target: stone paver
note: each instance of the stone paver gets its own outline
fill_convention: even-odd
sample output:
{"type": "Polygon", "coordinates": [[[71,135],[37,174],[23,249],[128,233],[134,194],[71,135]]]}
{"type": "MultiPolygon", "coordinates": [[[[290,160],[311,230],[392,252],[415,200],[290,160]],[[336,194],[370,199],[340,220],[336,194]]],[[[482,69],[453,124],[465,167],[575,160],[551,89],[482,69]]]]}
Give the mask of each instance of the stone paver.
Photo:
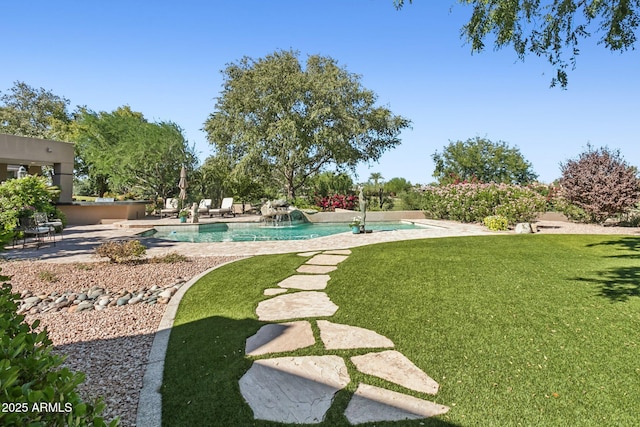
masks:
{"type": "Polygon", "coordinates": [[[321,339],[326,349],[330,350],[339,349],[374,348],[390,348],[395,345],[390,339],[371,330],[359,327],[334,323],[324,320],[319,320],[317,323],[320,330],[321,339]]]}
{"type": "Polygon", "coordinates": [[[263,291],[263,293],[264,295],[269,296],[280,295],[278,294],[286,293],[287,291],[287,289],[277,288],[268,288],[263,291]]]}
{"type": "Polygon", "coordinates": [[[352,425],[370,422],[395,421],[426,418],[446,413],[451,409],[445,406],[411,396],[377,387],[360,383],[345,411],[345,416],[352,425]]]}
{"type": "Polygon", "coordinates": [[[266,359],[255,361],[239,382],[241,393],[253,411],[256,419],[287,423],[318,423],[322,421],[333,400],[335,393],[346,386],[350,380],[344,360],[337,356],[309,356],[266,359]]]}
{"type": "Polygon", "coordinates": [[[322,275],[296,275],[290,276],[277,284],[282,288],[290,288],[304,290],[320,290],[325,289],[330,278],[329,275],[324,274],[322,275]]]}
{"type": "Polygon", "coordinates": [[[394,350],[390,350],[377,353],[369,353],[364,355],[351,357],[351,360],[360,372],[378,377],[413,390],[429,394],[435,394],[438,392],[439,384],[411,362],[408,358],[399,352],[394,350]]]}
{"type": "Polygon", "coordinates": [[[338,306],[334,304],[324,292],[312,291],[302,291],[277,296],[259,303],[256,312],[259,320],[266,321],[275,321],[299,318],[332,316],[337,311],[338,306]]]}
{"type": "Polygon", "coordinates": [[[248,338],[246,342],[245,352],[247,355],[254,356],[288,351],[292,351],[310,346],[316,342],[311,328],[311,324],[307,321],[291,322],[265,325],[258,330],[256,334],[248,338]]]}
{"type": "Polygon", "coordinates": [[[332,255],[318,254],[313,257],[306,262],[306,264],[319,265],[336,265],[348,258],[348,256],[342,255],[332,255]]]}
{"type": "Polygon", "coordinates": [[[315,255],[321,252],[319,251],[310,251],[312,252],[307,252],[299,253],[296,255],[303,257],[310,257],[315,255]]]}
{"type": "Polygon", "coordinates": [[[340,250],[333,250],[325,251],[321,252],[324,254],[331,255],[349,255],[352,253],[351,250],[347,249],[344,249],[340,250]]]}
{"type": "Polygon", "coordinates": [[[337,268],[336,266],[332,266],[314,265],[302,264],[296,271],[300,273],[317,274],[325,274],[336,270],[337,268]]]}

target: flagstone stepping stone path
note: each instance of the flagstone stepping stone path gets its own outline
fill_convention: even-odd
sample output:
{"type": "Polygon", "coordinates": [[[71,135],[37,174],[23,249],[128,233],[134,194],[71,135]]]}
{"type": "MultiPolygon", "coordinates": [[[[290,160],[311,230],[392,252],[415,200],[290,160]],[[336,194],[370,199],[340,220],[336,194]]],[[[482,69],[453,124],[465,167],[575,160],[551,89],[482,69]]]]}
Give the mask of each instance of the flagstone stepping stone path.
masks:
{"type": "MultiPolygon", "coordinates": [[[[311,356],[263,358],[256,360],[239,381],[241,393],[253,411],[255,419],[285,423],[310,424],[322,422],[333,401],[335,394],[347,386],[351,381],[344,358],[336,355],[315,355],[311,356]]],[[[298,274],[292,275],[278,284],[278,288],[265,289],[264,296],[272,297],[259,302],[256,312],[259,320],[273,322],[265,325],[247,339],[245,353],[250,356],[259,357],[302,349],[316,344],[312,324],[314,318],[333,316],[338,308],[323,291],[330,281],[329,273],[336,270],[339,263],[348,258],[351,250],[334,250],[321,252],[306,252],[297,255],[311,258],[297,270],[298,274]]],[[[360,382],[344,413],[348,421],[353,425],[364,423],[426,418],[446,413],[451,408],[426,400],[360,382]]],[[[439,384],[396,350],[383,350],[354,356],[349,359],[358,371],[425,394],[437,395],[439,384]]],[[[395,345],[390,339],[374,331],[359,327],[339,324],[320,319],[316,323],[320,340],[326,350],[390,349],[395,345]]]]}

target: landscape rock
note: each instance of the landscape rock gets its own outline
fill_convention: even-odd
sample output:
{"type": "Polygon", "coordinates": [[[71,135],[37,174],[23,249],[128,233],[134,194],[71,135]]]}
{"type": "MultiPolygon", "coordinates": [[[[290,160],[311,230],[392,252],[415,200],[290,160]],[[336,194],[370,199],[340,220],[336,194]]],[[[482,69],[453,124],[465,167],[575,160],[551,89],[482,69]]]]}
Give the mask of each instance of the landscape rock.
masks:
{"type": "Polygon", "coordinates": [[[532,227],[530,223],[517,223],[515,227],[515,233],[518,234],[530,234],[534,232],[532,227]]]}

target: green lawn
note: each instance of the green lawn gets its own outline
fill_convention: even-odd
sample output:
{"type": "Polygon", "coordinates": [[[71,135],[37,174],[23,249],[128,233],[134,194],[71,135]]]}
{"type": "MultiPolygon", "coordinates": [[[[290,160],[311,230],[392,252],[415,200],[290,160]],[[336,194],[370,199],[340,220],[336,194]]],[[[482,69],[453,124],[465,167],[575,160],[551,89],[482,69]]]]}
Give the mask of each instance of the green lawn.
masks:
{"type": "MultiPolygon", "coordinates": [[[[637,425],[640,409],[640,238],[612,236],[542,235],[505,235],[407,241],[356,248],[332,275],[326,292],[340,308],[330,321],[372,329],[392,339],[400,351],[442,385],[435,399],[358,373],[349,364],[352,383],[338,395],[324,426],[348,425],[341,414],[358,382],[363,380],[450,406],[452,411],[439,419],[375,425],[544,426],[626,426],[637,425]]],[[[253,420],[251,409],[243,402],[237,382],[252,362],[244,356],[244,341],[264,323],[256,320],[255,307],[264,298],[262,291],[295,272],[295,268],[307,259],[291,254],[258,257],[227,265],[204,277],[186,293],[179,309],[167,354],[163,392],[163,422],[165,426],[192,425],[277,425],[253,420]]],[[[346,357],[367,351],[325,352],[319,345],[289,354],[338,354],[346,357]]]]}

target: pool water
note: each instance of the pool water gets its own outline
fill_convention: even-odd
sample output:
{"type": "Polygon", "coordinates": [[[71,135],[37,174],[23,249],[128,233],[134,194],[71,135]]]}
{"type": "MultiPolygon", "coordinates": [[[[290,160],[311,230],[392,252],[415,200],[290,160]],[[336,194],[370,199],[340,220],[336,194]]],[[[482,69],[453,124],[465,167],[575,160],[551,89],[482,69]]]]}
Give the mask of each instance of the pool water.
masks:
{"type": "MultiPolygon", "coordinates": [[[[199,225],[199,231],[182,226],[155,226],[156,232],[150,235],[155,238],[177,241],[202,243],[209,242],[236,242],[259,241],[290,240],[305,240],[351,231],[347,223],[305,223],[296,225],[275,227],[254,223],[216,223],[212,224],[203,224],[199,225]]],[[[366,228],[375,232],[410,229],[422,229],[426,227],[409,222],[381,222],[377,223],[367,223],[366,228]]]]}

